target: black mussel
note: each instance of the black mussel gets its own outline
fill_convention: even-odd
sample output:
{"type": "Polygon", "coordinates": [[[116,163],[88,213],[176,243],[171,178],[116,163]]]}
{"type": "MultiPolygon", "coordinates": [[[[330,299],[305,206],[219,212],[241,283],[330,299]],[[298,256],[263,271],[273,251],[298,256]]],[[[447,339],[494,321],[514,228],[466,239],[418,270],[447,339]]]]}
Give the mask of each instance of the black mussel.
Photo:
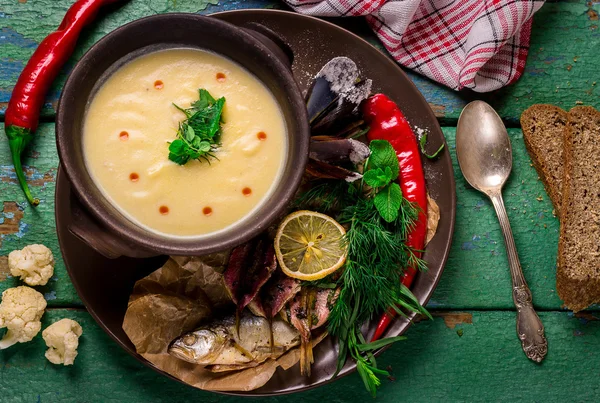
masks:
{"type": "Polygon", "coordinates": [[[359,172],[354,172],[344,168],[330,164],[312,159],[309,159],[306,170],[307,174],[315,178],[324,179],[333,179],[344,180],[347,182],[353,182],[363,177],[359,172]]]}
{"type": "Polygon", "coordinates": [[[362,101],[370,95],[372,80],[360,80],[358,67],[352,60],[346,57],[337,57],[326,63],[316,76],[307,96],[307,107],[313,134],[331,134],[331,131],[339,130],[347,125],[349,120],[357,120],[359,113],[359,107],[362,101]]]}
{"type": "Polygon", "coordinates": [[[350,163],[354,165],[358,165],[365,161],[370,154],[369,146],[357,140],[349,139],[337,139],[339,140],[325,141],[311,141],[310,148],[309,157],[314,160],[336,165],[350,163]]]}

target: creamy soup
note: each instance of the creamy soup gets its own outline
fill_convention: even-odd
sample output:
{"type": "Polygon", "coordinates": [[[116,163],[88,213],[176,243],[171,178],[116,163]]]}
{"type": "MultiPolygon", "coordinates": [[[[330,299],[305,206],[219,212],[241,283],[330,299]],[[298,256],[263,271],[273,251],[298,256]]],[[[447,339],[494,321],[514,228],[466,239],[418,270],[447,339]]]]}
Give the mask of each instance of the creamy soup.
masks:
{"type": "Polygon", "coordinates": [[[242,220],[268,198],[281,173],[287,150],[284,119],[275,98],[260,81],[239,65],[221,56],[195,49],[172,49],[152,53],[135,59],[117,70],[101,87],[89,105],[84,126],[83,148],[86,165],[94,181],[108,199],[132,221],[155,232],[175,236],[199,236],[224,229],[242,220]],[[221,144],[210,163],[192,160],[183,166],[169,160],[169,142],[175,140],[179,123],[187,117],[172,104],[187,108],[198,99],[199,88],[205,88],[215,98],[225,97],[221,131],[221,144]]]}

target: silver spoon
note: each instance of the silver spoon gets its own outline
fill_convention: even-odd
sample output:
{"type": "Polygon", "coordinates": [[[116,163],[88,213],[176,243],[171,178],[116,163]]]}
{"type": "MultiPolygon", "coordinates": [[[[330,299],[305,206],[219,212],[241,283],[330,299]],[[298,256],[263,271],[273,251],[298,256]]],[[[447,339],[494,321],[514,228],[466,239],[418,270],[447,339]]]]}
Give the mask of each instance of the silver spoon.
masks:
{"type": "Polygon", "coordinates": [[[547,341],[544,334],[544,326],[532,306],[532,295],[523,275],[510,225],[502,197],[502,188],[511,171],[512,165],[512,150],[507,131],[501,119],[491,106],[482,101],[473,101],[464,108],[458,120],[456,136],[456,153],[461,171],[469,184],[489,197],[497,213],[506,246],[513,287],[513,298],[517,311],[517,333],[527,358],[540,363],[547,353],[547,341]]]}

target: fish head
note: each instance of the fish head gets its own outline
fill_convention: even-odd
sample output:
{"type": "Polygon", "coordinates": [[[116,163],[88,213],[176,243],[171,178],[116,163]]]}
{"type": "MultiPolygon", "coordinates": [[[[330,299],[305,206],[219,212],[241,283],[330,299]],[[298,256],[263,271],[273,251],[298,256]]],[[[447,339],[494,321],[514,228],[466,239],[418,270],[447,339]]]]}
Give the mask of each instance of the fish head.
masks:
{"type": "Polygon", "coordinates": [[[206,365],[210,365],[223,349],[226,343],[226,339],[221,332],[208,329],[200,329],[184,334],[173,341],[168,348],[168,353],[175,357],[192,363],[206,365]]]}

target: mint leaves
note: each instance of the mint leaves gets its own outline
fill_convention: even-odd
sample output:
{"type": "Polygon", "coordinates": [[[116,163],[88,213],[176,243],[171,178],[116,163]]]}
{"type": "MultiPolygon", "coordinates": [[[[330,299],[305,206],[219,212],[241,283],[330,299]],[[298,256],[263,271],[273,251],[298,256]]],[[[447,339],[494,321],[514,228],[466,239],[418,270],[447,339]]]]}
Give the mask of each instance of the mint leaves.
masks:
{"type": "Polygon", "coordinates": [[[369,168],[380,168],[385,170],[386,166],[390,168],[392,175],[391,180],[395,180],[399,174],[399,166],[397,154],[391,144],[385,140],[372,140],[369,145],[371,152],[369,159],[369,168]]]}
{"type": "Polygon", "coordinates": [[[219,136],[220,138],[221,118],[223,109],[225,102],[224,96],[216,100],[206,89],[199,89],[199,97],[198,101],[193,102],[190,108],[184,109],[174,104],[175,107],[186,115],[186,119],[180,123],[177,133],[177,139],[170,143],[168,159],[182,166],[192,159],[204,160],[210,163],[210,158],[216,158],[214,153],[220,145],[219,136]]]}
{"type": "Polygon", "coordinates": [[[394,179],[392,169],[388,166],[386,166],[385,169],[380,168],[372,169],[366,172],[363,177],[366,183],[372,188],[376,188],[384,186],[389,183],[394,179]]]}
{"type": "Polygon", "coordinates": [[[375,207],[383,219],[387,222],[392,222],[397,219],[402,202],[403,196],[400,186],[394,182],[399,176],[399,167],[398,158],[394,149],[388,141],[382,140],[373,140],[369,145],[371,152],[363,178],[365,183],[375,190],[375,195],[373,199],[375,207]]]}
{"type": "Polygon", "coordinates": [[[392,222],[396,220],[398,216],[402,201],[402,192],[398,183],[390,183],[375,195],[374,200],[375,206],[382,217],[387,222],[392,222]]]}

